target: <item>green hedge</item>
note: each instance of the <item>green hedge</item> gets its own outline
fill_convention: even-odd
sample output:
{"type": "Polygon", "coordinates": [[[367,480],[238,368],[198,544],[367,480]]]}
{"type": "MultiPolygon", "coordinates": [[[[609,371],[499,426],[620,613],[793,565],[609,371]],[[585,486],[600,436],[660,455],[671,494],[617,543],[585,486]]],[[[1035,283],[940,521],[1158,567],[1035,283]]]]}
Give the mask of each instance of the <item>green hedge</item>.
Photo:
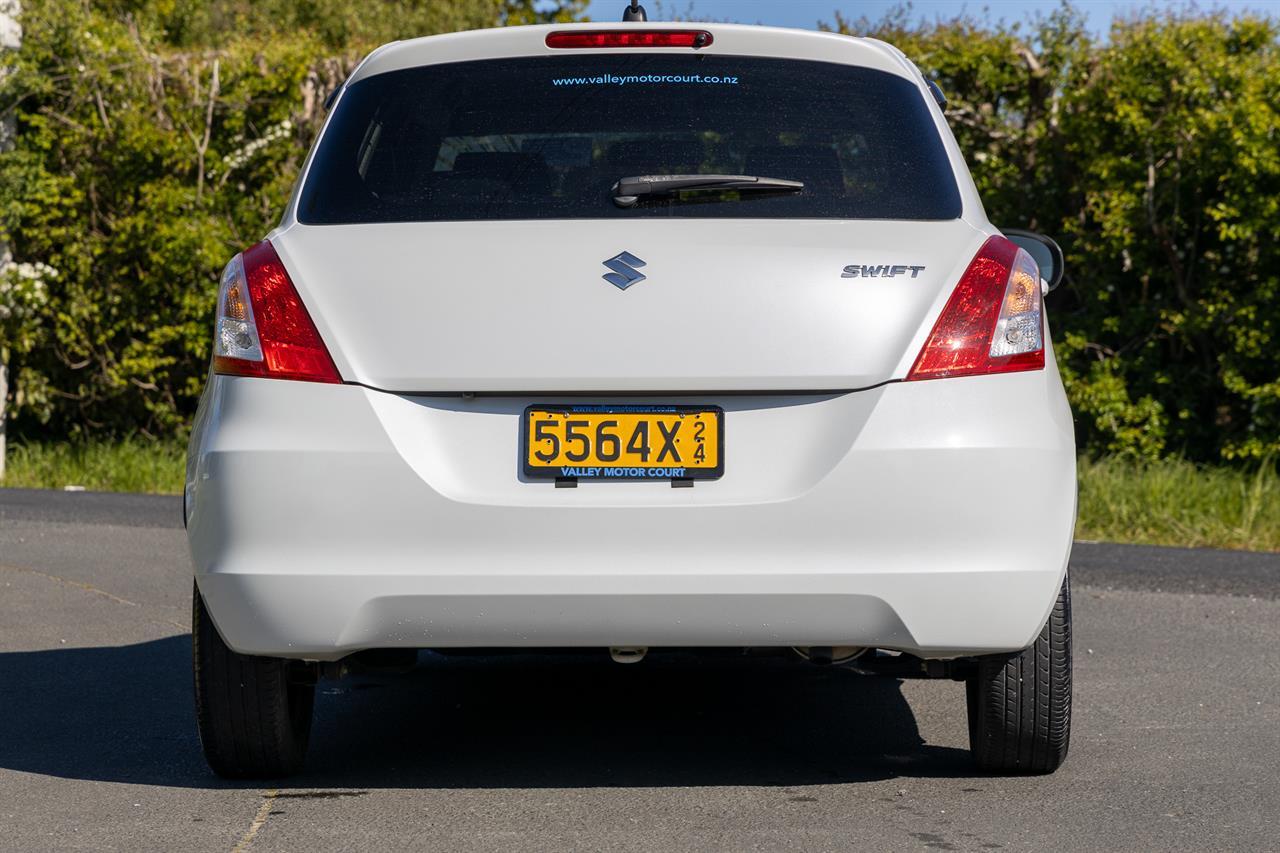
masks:
{"type": "Polygon", "coordinates": [[[551,3],[532,0],[371,0],[357,4],[343,0],[114,0],[26,0],[21,16],[24,39],[0,85],[0,111],[16,117],[16,146],[0,156],[0,227],[19,263],[0,282],[0,358],[10,366],[10,432],[33,439],[103,433],[182,434],[189,423],[206,371],[217,276],[228,258],[272,229],[323,115],[322,103],[365,52],[380,43],[413,34],[574,17],[585,0],[551,3]]]}
{"type": "Polygon", "coordinates": [[[881,21],[836,21],[844,32],[876,35],[898,46],[940,84],[951,100],[946,110],[994,223],[1035,228],[1058,238],[1067,256],[1067,280],[1048,300],[1060,368],[1076,415],[1082,449],[1143,457],[1178,456],[1200,460],[1264,457],[1280,448],[1280,126],[1280,27],[1271,19],[1190,11],[1144,14],[1114,23],[1106,41],[1094,41],[1078,12],[1068,6],[1029,25],[988,27],[966,18],[914,27],[903,10],[881,21]]]}
{"type": "MultiPolygon", "coordinates": [[[[16,148],[0,156],[0,225],[20,262],[0,284],[0,352],[12,368],[11,431],[32,439],[105,432],[180,435],[189,423],[206,369],[213,298],[219,269],[230,256],[272,228],[322,116],[321,100],[370,46],[401,35],[577,15],[585,4],[480,0],[351,3],[329,0],[201,3],[194,0],[24,2],[25,39],[13,72],[0,81],[0,108],[17,118],[16,148]]],[[[1105,42],[1093,40],[1079,15],[1066,8],[1031,25],[991,26],[967,18],[917,25],[903,12],[875,21],[835,21],[835,28],[889,39],[938,80],[951,99],[947,111],[995,223],[1041,229],[1060,238],[1069,259],[1068,280],[1049,302],[1059,360],[1087,450],[1144,457],[1181,456],[1195,461],[1260,457],[1280,449],[1280,301],[1276,296],[1280,267],[1280,67],[1276,24],[1268,19],[1193,12],[1151,13],[1116,24],[1105,42]]]]}

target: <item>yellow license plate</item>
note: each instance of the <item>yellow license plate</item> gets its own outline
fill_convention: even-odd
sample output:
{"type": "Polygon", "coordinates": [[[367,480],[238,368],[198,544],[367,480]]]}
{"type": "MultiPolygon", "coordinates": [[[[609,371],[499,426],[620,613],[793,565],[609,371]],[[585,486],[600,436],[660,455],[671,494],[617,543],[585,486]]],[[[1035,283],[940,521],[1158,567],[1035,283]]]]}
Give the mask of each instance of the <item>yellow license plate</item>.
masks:
{"type": "Polygon", "coordinates": [[[524,421],[524,471],[529,477],[554,478],[635,480],[642,479],[712,479],[723,475],[723,411],[717,407],[568,405],[564,406],[532,406],[526,409],[524,421]]]}

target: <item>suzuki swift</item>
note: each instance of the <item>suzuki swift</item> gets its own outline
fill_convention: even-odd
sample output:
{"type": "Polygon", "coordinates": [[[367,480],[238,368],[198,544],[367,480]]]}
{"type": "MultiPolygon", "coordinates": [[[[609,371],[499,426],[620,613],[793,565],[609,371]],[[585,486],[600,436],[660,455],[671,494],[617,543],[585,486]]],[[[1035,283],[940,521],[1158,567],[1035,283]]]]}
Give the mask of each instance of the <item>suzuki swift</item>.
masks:
{"type": "Polygon", "coordinates": [[[316,680],[358,664],[405,660],[422,650],[590,648],[634,664],[650,650],[738,648],[873,674],[967,681],[970,744],[978,768],[993,772],[1052,772],[1067,755],[1071,696],[1071,618],[1067,569],[1076,505],[1074,429],[1047,331],[1042,296],[1061,276],[1061,254],[1049,239],[992,226],[944,116],[941,92],[898,50],[877,40],[749,26],[632,23],[508,28],[395,42],[370,53],[339,90],[277,229],[227,264],[217,297],[212,366],[191,439],[183,503],[194,568],[194,669],[198,728],[209,765],[223,776],[279,776],[300,768],[308,741],[316,680]]]}

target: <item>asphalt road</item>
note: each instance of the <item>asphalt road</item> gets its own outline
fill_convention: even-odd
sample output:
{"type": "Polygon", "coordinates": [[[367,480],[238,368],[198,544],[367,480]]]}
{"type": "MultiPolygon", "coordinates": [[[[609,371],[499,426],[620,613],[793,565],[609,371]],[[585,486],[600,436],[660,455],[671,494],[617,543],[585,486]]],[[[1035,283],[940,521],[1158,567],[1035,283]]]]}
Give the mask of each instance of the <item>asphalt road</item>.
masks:
{"type": "Polygon", "coordinates": [[[968,762],[962,684],[874,679],[772,659],[656,657],[626,668],[592,656],[447,660],[430,656],[409,676],[322,683],[309,766],[302,776],[274,788],[224,783],[206,772],[194,734],[189,672],[189,571],[176,498],[0,491],[0,849],[185,850],[832,850],[1280,850],[1280,556],[1078,544],[1073,561],[1076,629],[1076,719],[1070,758],[1051,778],[1003,778],[974,775],[968,762]]]}

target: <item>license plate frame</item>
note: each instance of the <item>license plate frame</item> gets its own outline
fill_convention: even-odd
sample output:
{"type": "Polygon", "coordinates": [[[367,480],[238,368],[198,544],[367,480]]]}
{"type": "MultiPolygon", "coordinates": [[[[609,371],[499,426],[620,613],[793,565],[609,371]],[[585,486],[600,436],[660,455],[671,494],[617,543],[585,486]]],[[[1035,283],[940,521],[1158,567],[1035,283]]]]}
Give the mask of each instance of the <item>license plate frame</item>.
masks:
{"type": "MultiPolygon", "coordinates": [[[[632,482],[649,480],[655,481],[712,480],[722,478],[725,466],[725,421],[723,407],[710,405],[617,404],[530,404],[522,412],[519,445],[523,472],[526,478],[533,480],[567,480],[632,482]],[[609,415],[652,416],[673,415],[679,416],[700,415],[714,418],[715,466],[698,466],[665,464],[629,465],[588,464],[589,459],[580,464],[534,463],[533,413],[544,413],[564,416],[579,415],[589,422],[588,430],[594,432],[596,422],[607,419],[609,415]]],[[[587,449],[593,453],[596,449],[594,440],[587,449]]]]}

